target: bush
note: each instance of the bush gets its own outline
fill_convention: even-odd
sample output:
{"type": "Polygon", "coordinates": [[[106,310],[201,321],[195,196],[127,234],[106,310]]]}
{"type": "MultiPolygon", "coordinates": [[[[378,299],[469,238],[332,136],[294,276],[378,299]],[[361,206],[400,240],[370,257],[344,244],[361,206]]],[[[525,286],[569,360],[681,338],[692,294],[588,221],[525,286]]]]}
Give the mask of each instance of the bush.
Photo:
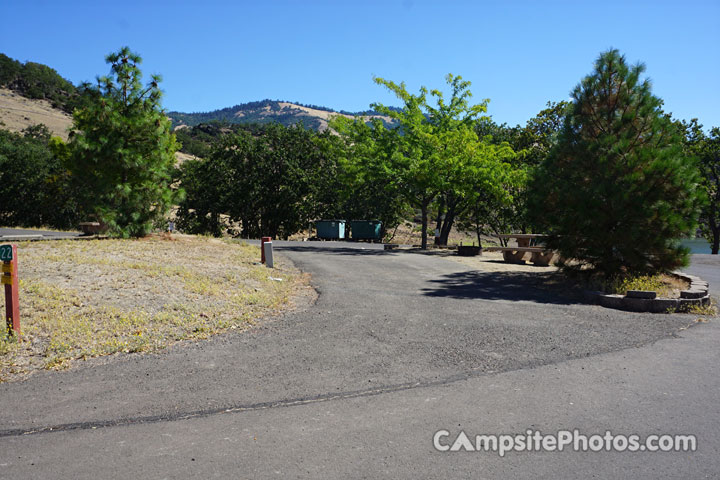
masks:
{"type": "Polygon", "coordinates": [[[0,224],[10,226],[72,228],[78,219],[77,205],[69,187],[69,177],[60,159],[52,153],[49,143],[60,141],[56,138],[50,139],[49,133],[44,126],[33,126],[26,129],[23,135],[0,130],[0,204],[0,224]]]}

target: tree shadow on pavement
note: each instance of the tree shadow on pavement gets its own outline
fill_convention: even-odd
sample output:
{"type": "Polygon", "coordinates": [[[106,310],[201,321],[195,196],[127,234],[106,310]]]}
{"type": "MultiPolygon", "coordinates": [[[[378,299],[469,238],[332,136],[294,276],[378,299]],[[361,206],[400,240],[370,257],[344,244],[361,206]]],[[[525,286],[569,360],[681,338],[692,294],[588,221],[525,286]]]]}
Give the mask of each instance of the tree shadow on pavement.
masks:
{"type": "Polygon", "coordinates": [[[350,247],[304,246],[288,246],[278,245],[273,248],[279,251],[288,251],[302,253],[316,253],[340,255],[397,255],[398,251],[370,248],[364,248],[360,247],[354,248],[350,247]]]}
{"type": "Polygon", "coordinates": [[[539,303],[566,305],[584,303],[579,291],[568,284],[561,276],[551,272],[493,272],[467,271],[443,275],[441,278],[429,281],[433,286],[422,290],[424,295],[434,297],[447,297],[461,299],[505,300],[512,301],[529,301],[539,303]]]}

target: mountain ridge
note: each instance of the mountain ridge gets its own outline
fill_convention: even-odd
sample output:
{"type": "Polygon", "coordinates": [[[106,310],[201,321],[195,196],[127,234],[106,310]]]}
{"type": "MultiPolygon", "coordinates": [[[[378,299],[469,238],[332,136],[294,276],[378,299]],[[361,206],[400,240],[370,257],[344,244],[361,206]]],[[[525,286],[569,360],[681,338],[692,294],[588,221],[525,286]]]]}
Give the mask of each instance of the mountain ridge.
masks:
{"type": "Polygon", "coordinates": [[[276,122],[288,126],[303,122],[306,127],[321,131],[325,130],[331,117],[339,115],[349,118],[362,118],[368,121],[374,118],[379,119],[386,123],[392,123],[392,119],[371,110],[360,112],[337,111],[326,107],[279,100],[264,99],[259,101],[249,102],[207,112],[186,113],[175,111],[167,112],[167,116],[171,119],[173,128],[192,127],[200,124],[216,122],[233,124],[266,123],[276,122]]]}
{"type": "MultiPolygon", "coordinates": [[[[6,129],[18,131],[34,123],[46,123],[53,132],[66,140],[73,110],[82,104],[84,95],[88,93],[89,84],[84,83],[77,86],[60,75],[51,67],[30,61],[22,63],[0,52],[0,108],[0,122],[4,121],[6,129]]],[[[263,99],[205,112],[188,113],[177,111],[165,111],[174,129],[218,122],[225,124],[256,124],[279,123],[287,127],[301,123],[308,128],[323,132],[328,127],[328,121],[334,116],[339,115],[349,118],[360,118],[366,121],[376,118],[388,125],[393,123],[392,119],[372,110],[353,112],[297,102],[263,99]]]]}

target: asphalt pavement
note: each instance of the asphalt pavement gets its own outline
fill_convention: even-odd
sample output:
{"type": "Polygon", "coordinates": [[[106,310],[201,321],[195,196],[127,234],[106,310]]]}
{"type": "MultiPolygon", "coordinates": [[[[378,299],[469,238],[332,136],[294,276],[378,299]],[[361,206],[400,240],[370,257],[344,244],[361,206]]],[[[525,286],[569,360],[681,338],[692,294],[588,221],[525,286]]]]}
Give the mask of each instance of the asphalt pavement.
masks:
{"type": "Polygon", "coordinates": [[[82,235],[80,232],[71,232],[53,231],[30,229],[4,228],[0,228],[0,242],[14,241],[37,240],[70,239],[78,237],[82,235]]]}
{"type": "MultiPolygon", "coordinates": [[[[720,331],[715,319],[698,324],[694,315],[659,315],[622,312],[586,304],[549,282],[545,274],[493,274],[470,271],[465,266],[437,256],[381,250],[378,245],[323,242],[275,243],[276,249],[312,275],[319,297],[316,303],[241,334],[228,334],[203,342],[183,344],[156,355],[133,355],[88,361],[67,372],[42,372],[23,382],[0,385],[0,478],[227,478],[424,478],[437,477],[522,478],[553,475],[557,478],[712,478],[720,469],[718,425],[720,384],[716,372],[720,331]],[[698,451],[679,453],[512,452],[502,458],[489,452],[439,452],[433,448],[432,435],[439,429],[469,434],[513,434],[532,429],[548,432],[576,428],[590,435],[608,430],[622,434],[685,433],[698,436],[698,451]]],[[[716,295],[720,263],[713,256],[696,256],[689,271],[709,280],[716,295]]]]}

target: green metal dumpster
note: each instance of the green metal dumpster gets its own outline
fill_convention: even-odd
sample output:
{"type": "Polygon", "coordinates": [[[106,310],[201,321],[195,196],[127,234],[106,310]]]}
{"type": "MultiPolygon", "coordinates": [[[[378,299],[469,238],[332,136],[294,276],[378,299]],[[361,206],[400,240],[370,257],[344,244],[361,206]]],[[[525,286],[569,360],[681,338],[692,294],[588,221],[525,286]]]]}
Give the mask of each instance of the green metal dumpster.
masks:
{"type": "Polygon", "coordinates": [[[315,222],[317,237],[321,239],[345,239],[345,220],[320,220],[315,222]]]}
{"type": "Polygon", "coordinates": [[[381,241],[381,236],[382,222],[375,220],[354,220],[350,222],[351,238],[354,240],[366,240],[381,241]]]}

